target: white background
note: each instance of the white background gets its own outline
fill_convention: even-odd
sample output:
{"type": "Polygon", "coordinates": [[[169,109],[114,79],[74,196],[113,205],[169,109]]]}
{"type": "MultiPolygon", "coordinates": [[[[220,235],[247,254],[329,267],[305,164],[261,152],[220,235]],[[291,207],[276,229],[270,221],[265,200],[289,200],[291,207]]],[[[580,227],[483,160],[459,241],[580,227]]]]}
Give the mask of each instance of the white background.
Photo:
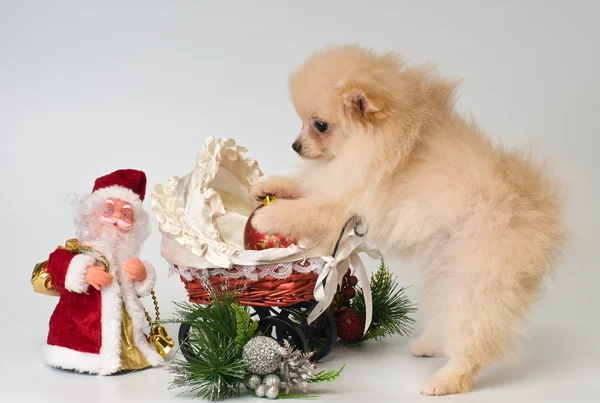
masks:
{"type": "MultiPolygon", "coordinates": [[[[16,1],[0,1],[0,179],[2,195],[0,321],[0,401],[106,402],[187,400],[166,389],[172,376],[161,368],[117,377],[82,376],[49,369],[40,362],[40,347],[45,341],[48,319],[57,300],[33,293],[29,281],[32,267],[74,232],[66,196],[69,192],[89,192],[94,179],[115,169],[128,167],[146,170],[150,189],[172,176],[189,173],[206,136],[231,137],[250,149],[266,174],[292,173],[298,159],[290,146],[301,125],[288,99],[287,74],[313,50],[329,44],[358,43],[378,49],[399,51],[416,63],[434,61],[445,75],[464,78],[459,105],[463,112],[472,113],[491,135],[514,145],[536,144],[543,156],[552,156],[570,181],[570,212],[574,238],[565,260],[565,267],[549,285],[546,299],[534,306],[530,338],[524,345],[523,363],[518,367],[497,367],[486,372],[470,395],[449,397],[447,401],[599,401],[600,352],[597,343],[600,335],[599,214],[599,75],[600,3],[593,1],[515,1],[281,1],[16,1]]],[[[322,365],[327,370],[348,364],[340,380],[317,388],[321,401],[432,401],[419,395],[420,386],[444,361],[409,357],[406,338],[395,338],[354,350],[336,349],[322,365]]],[[[154,232],[142,253],[160,269],[157,292],[167,318],[174,302],[186,299],[182,282],[166,276],[167,265],[159,254],[160,237],[153,218],[154,232]]],[[[411,285],[410,298],[419,303],[420,278],[416,269],[390,260],[403,285],[411,285]]]]}

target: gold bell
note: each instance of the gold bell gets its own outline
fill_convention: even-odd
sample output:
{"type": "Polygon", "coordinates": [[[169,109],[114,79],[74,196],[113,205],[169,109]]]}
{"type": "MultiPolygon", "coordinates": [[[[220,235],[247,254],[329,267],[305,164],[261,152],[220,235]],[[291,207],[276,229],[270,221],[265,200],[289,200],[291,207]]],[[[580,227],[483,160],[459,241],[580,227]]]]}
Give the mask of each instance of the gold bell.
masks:
{"type": "Polygon", "coordinates": [[[171,350],[174,346],[174,341],[170,337],[164,327],[160,325],[156,325],[151,328],[150,335],[150,339],[154,345],[158,353],[162,356],[166,356],[171,350]]]}

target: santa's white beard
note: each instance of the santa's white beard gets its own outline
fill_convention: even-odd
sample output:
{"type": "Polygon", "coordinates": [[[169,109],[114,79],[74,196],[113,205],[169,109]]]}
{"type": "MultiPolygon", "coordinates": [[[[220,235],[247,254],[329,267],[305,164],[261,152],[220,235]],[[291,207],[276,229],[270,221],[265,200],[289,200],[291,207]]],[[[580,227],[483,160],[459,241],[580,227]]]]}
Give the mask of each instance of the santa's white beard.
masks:
{"type": "Polygon", "coordinates": [[[123,262],[128,259],[138,257],[142,244],[136,237],[134,233],[130,231],[125,233],[120,231],[113,225],[103,225],[100,235],[93,236],[88,239],[79,241],[94,247],[92,248],[118,262],[123,262]]]}

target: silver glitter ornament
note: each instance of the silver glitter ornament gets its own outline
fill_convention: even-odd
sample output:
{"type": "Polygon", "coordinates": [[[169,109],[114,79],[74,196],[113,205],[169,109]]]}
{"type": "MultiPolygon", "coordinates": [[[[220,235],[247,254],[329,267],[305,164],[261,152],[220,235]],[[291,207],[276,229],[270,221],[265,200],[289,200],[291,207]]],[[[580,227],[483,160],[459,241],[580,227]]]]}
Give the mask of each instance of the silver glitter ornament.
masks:
{"type": "Polygon", "coordinates": [[[276,340],[270,337],[264,336],[256,336],[247,342],[243,349],[242,358],[248,367],[248,370],[253,373],[260,375],[264,375],[272,373],[278,369],[280,364],[282,355],[286,350],[278,344],[276,340]]]}
{"type": "Polygon", "coordinates": [[[261,377],[258,375],[254,374],[247,377],[245,383],[246,388],[250,390],[255,390],[255,389],[262,384],[261,377]]]}
{"type": "Polygon", "coordinates": [[[270,399],[275,399],[278,397],[279,393],[279,388],[275,386],[269,386],[266,392],[266,397],[270,399]]]}
{"type": "Polygon", "coordinates": [[[265,376],[262,382],[264,384],[270,387],[273,386],[279,388],[281,385],[281,381],[279,377],[275,374],[270,374],[265,376]]]}
{"type": "Polygon", "coordinates": [[[257,397],[265,397],[267,392],[267,386],[262,384],[256,388],[255,393],[257,397]]]}

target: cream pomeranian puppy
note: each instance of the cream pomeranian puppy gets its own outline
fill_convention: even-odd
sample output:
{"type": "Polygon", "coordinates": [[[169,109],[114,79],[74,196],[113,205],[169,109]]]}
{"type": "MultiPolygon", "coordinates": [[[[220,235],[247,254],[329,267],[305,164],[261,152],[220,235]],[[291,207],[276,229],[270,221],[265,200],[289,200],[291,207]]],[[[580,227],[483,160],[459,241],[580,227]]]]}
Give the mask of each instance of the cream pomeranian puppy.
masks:
{"type": "Polygon", "coordinates": [[[412,258],[423,270],[425,281],[425,331],[410,347],[415,356],[446,355],[449,361],[421,388],[424,395],[445,395],[469,391],[476,376],[492,360],[511,353],[528,308],[540,293],[543,279],[555,266],[567,237],[560,183],[526,153],[506,149],[490,141],[476,124],[461,117],[454,109],[454,95],[457,82],[441,79],[430,67],[409,67],[394,54],[378,54],[360,47],[346,46],[325,49],[312,55],[290,78],[291,98],[304,126],[292,147],[307,162],[296,178],[273,177],[257,184],[252,191],[257,200],[271,193],[279,198],[274,204],[257,212],[252,224],[260,231],[311,242],[323,253],[329,254],[344,223],[353,213],[361,216],[368,227],[367,239],[388,254],[412,258]]]}

